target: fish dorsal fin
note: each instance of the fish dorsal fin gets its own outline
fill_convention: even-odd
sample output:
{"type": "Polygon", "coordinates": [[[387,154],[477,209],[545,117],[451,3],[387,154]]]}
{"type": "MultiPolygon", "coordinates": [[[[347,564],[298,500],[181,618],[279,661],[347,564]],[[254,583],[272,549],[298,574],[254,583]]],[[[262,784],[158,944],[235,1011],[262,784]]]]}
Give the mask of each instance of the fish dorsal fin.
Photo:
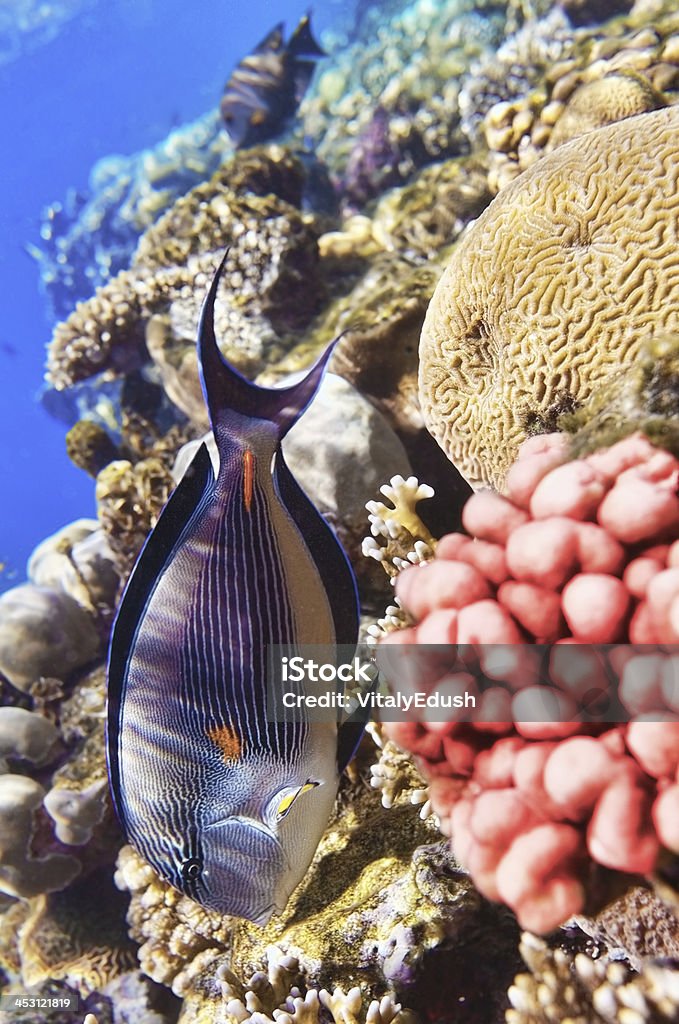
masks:
{"type": "Polygon", "coordinates": [[[257,46],[253,49],[252,54],[260,54],[272,52],[280,52],[283,48],[283,38],[284,22],[279,22],[274,28],[270,30],[257,46]]]}
{"type": "Polygon", "coordinates": [[[288,388],[264,388],[250,382],[237,371],[222,355],[217,344],[214,327],[214,308],[219,282],[228,253],[222,259],[202,308],[198,340],[198,352],[201,380],[213,430],[219,446],[219,439],[228,429],[234,414],[254,420],[266,420],[276,424],[278,436],[282,438],[298,419],[316,394],[335,343],[331,343],[321,357],[302,380],[288,388]]]}
{"type": "Polygon", "coordinates": [[[350,562],[331,527],[317,510],[293,476],[286,463],[282,452],[278,452],[275,459],[274,476],[276,488],[286,508],[293,519],[320,574],[331,583],[327,590],[334,626],[336,644],[355,646],[358,638],[360,613],[360,604],[355,576],[350,562]]]}
{"type": "Polygon", "coordinates": [[[299,23],[291,36],[287,46],[287,50],[290,55],[296,57],[304,56],[317,58],[326,56],[325,52],[316,41],[312,34],[310,22],[310,11],[300,19],[299,23]]]}

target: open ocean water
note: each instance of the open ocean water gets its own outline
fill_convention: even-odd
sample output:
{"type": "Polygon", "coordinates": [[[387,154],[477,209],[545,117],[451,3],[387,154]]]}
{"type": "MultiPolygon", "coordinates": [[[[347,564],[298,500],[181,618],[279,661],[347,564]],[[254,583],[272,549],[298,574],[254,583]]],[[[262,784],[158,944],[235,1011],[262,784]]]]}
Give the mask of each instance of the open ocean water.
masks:
{"type": "MultiPolygon", "coordinates": [[[[39,285],[39,267],[24,247],[40,244],[40,214],[44,206],[64,198],[70,187],[86,193],[89,172],[97,160],[110,154],[128,155],[159,142],[175,127],[217,108],[223,87],[234,65],[281,19],[290,32],[306,7],[296,0],[209,1],[196,5],[177,0],[120,0],[41,4],[8,0],[0,11],[0,122],[3,137],[0,176],[0,478],[2,509],[0,520],[0,592],[24,579],[26,558],[40,540],[75,518],[95,515],[93,481],[70,463],[65,451],[66,425],[51,418],[39,403],[46,346],[53,329],[39,285]]],[[[314,26],[320,33],[342,9],[328,3],[314,12],[314,26]]]]}

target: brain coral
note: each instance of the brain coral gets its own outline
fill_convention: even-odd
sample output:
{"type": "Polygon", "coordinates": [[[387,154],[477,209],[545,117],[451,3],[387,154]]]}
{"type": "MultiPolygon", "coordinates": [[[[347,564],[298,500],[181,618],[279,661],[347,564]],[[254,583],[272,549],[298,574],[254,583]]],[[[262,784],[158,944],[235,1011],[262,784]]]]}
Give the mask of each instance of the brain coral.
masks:
{"type": "Polygon", "coordinates": [[[471,483],[500,485],[521,441],[529,434],[550,429],[560,413],[582,404],[613,370],[634,361],[644,340],[654,333],[679,328],[679,162],[676,158],[679,107],[669,107],[604,127],[564,144],[500,193],[465,236],[440,280],[429,307],[420,342],[420,397],[428,429],[471,483]]]}

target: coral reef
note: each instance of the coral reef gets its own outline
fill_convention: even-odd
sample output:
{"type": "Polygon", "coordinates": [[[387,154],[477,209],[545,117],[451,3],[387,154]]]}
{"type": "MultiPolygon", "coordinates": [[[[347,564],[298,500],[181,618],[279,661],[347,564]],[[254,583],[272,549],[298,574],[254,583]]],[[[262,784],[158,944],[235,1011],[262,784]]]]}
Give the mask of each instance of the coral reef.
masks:
{"type": "MultiPolygon", "coordinates": [[[[679,22],[674,4],[660,0],[652,9],[638,3],[627,17],[613,18],[603,27],[590,27],[556,33],[560,43],[558,53],[550,40],[552,60],[539,59],[526,61],[531,72],[524,85],[499,95],[500,102],[490,107],[486,104],[485,133],[490,155],[489,184],[493,193],[503,188],[520,173],[565,139],[642,111],[649,111],[677,100],[679,87],[679,22]]],[[[534,47],[533,32],[530,24],[523,32],[526,45],[534,47]]],[[[487,77],[492,82],[497,73],[490,68],[487,77]]],[[[506,46],[511,54],[514,41],[509,40],[506,46]]],[[[605,7],[609,16],[614,13],[608,3],[605,7]]]]}
{"type": "Polygon", "coordinates": [[[418,167],[463,150],[465,142],[460,130],[458,106],[459,82],[474,60],[500,43],[508,19],[504,5],[454,0],[439,4],[418,0],[407,6],[397,5],[392,12],[367,10],[360,37],[330,57],[300,106],[300,135],[316,140],[318,153],[340,183],[344,183],[351,199],[360,203],[395,181],[405,181],[418,167]],[[384,168],[385,156],[392,168],[388,173],[384,168]]]}
{"type": "Polygon", "coordinates": [[[591,132],[559,147],[495,198],[458,245],[429,305],[420,343],[420,397],[427,425],[449,456],[471,483],[500,485],[523,437],[553,429],[559,415],[585,402],[613,371],[633,364],[649,334],[677,330],[676,247],[672,240],[676,215],[677,163],[673,158],[679,106],[641,115],[591,132]],[[612,195],[624,195],[625,202],[612,203],[612,195]]]}
{"type": "MultiPolygon", "coordinates": [[[[58,391],[102,371],[127,372],[142,362],[145,324],[152,315],[168,313],[178,337],[195,339],[201,295],[225,247],[229,248],[222,293],[229,296],[228,304],[218,301],[217,329],[219,337],[227,339],[226,354],[244,371],[254,373],[283,350],[286,333],[308,322],[317,310],[322,291],[317,274],[317,244],[310,222],[295,206],[271,193],[261,196],[248,191],[236,192],[230,182],[231,164],[227,164],[208,181],[183,196],[141,236],[131,269],[121,271],[56,327],[48,352],[48,380],[58,391]]],[[[249,166],[233,164],[236,182],[242,186],[251,180],[258,187],[278,187],[287,195],[294,195],[295,166],[291,167],[284,150],[260,151],[259,178],[255,172],[256,159],[251,153],[249,166]]]]}
{"type": "Polygon", "coordinates": [[[667,962],[647,963],[637,975],[623,963],[607,959],[595,960],[583,953],[578,953],[574,959],[560,949],[550,949],[545,942],[526,932],[521,939],[521,953],[531,973],[518,975],[508,993],[511,1006],[506,1015],[507,1024],[549,1024],[554,1021],[567,1021],[578,1024],[668,1024],[676,1019],[678,975],[676,969],[667,962]]]}
{"type": "MultiPolygon", "coordinates": [[[[570,23],[559,6],[555,6],[539,20],[531,19],[516,32],[510,35],[496,50],[481,57],[472,67],[463,81],[459,97],[462,130],[475,149],[482,148],[484,120],[493,108],[494,112],[488,123],[489,128],[496,125],[511,126],[515,115],[518,119],[516,129],[518,134],[522,121],[532,120],[532,111],[544,103],[544,93],[538,88],[549,69],[562,66],[564,54],[569,53],[573,45],[573,32],[570,23]]],[[[495,150],[504,152],[489,136],[488,145],[492,155],[495,150]]]]}
{"type": "Polygon", "coordinates": [[[54,675],[65,677],[94,659],[100,651],[101,641],[95,622],[72,597],[64,593],[27,583],[6,592],[0,596],[0,672],[17,688],[28,691],[40,677],[54,675]]]}
{"type": "Polygon", "coordinates": [[[597,914],[591,918],[578,915],[575,919],[579,927],[602,947],[608,949],[612,955],[619,959],[623,954],[633,968],[638,971],[650,960],[679,960],[679,931],[677,927],[677,918],[670,905],[666,903],[647,886],[632,886],[621,896],[611,901],[597,914]]]}
{"type": "Polygon", "coordinates": [[[484,209],[490,198],[487,188],[485,169],[477,157],[459,157],[426,168],[418,174],[410,184],[399,189],[392,189],[377,203],[372,220],[372,236],[385,250],[397,252],[409,259],[436,259],[442,249],[456,241],[464,227],[484,209]]]}
{"type": "Polygon", "coordinates": [[[19,950],[22,966],[22,980],[28,986],[37,985],[49,979],[62,980],[85,995],[101,989],[113,978],[136,966],[136,949],[127,934],[124,917],[126,902],[112,884],[109,869],[101,869],[81,878],[62,891],[40,896],[31,902],[29,913],[19,933],[19,950]]]}
{"type": "Polygon", "coordinates": [[[152,151],[100,163],[88,191],[46,212],[42,282],[61,316],[49,353],[50,404],[70,425],[70,457],[95,478],[99,519],[71,524],[35,551],[26,583],[0,602],[0,890],[0,971],[9,991],[80,991],[81,1008],[63,1024],[218,1024],[449,1024],[545,1023],[654,1024],[676,1017],[678,796],[676,658],[664,646],[679,640],[676,225],[679,20],[670,0],[533,0],[390,0],[360,7],[355,25],[323,36],[329,55],[304,99],[290,146],[256,147],[231,156],[214,114],[177,131],[152,151]],[[207,428],[194,348],[199,308],[215,266],[229,246],[215,325],[225,353],[246,375],[270,386],[301,370],[340,333],[320,399],[286,440],[285,455],[299,481],[339,532],[355,564],[375,660],[404,674],[406,687],[476,696],[477,707],[444,723],[426,709],[414,719],[372,725],[345,778],[314,862],[283,913],[263,929],[206,911],[162,882],[123,840],[107,797],[104,757],[105,670],[101,663],[116,597],[184,464],[207,428]],[[526,935],[519,979],[518,931],[514,910],[523,924],[543,932],[577,911],[576,923],[542,941],[526,935]],[[449,263],[424,327],[422,393],[418,392],[418,340],[439,274],[449,263]],[[473,482],[506,487],[472,496],[447,454],[473,482]],[[366,500],[372,534],[358,550],[366,500]]]}
{"type": "Polygon", "coordinates": [[[99,520],[111,551],[116,571],[121,581],[127,579],[144,541],[156,522],[173,486],[172,475],[158,458],[147,458],[133,464],[126,460],[118,460],[107,465],[97,476],[96,495],[99,520]]]}
{"type": "Polygon", "coordinates": [[[84,470],[93,477],[110,462],[118,458],[120,454],[118,449],[105,429],[100,425],[91,420],[81,419],[76,422],[66,435],[66,447],[68,455],[75,465],[84,470]]]}
{"type": "MultiPolygon", "coordinates": [[[[213,1020],[220,1005],[230,1021],[242,1019],[229,1000],[237,997],[252,1013],[257,1005],[247,1000],[233,978],[243,979],[265,966],[267,948],[274,944],[284,957],[296,957],[305,990],[359,987],[364,1000],[378,999],[385,989],[414,1010],[427,1005],[428,983],[420,990],[424,978],[448,955],[459,961],[451,991],[465,991],[465,967],[483,950],[495,949],[494,979],[488,978],[485,1008],[481,1017],[462,1016],[460,1020],[491,1020],[492,1007],[503,1001],[502,980],[497,975],[501,963],[506,985],[513,960],[514,926],[482,900],[439,843],[431,845],[436,832],[415,814],[409,802],[398,801],[390,810],[380,807],[369,786],[344,784],[337,809],[309,871],[282,916],[262,930],[207,912],[170,888],[128,847],[120,853],[116,883],[132,892],[129,919],[132,936],[142,943],[139,952],[142,969],[185,999],[183,1020],[213,1020]],[[227,979],[230,987],[225,994],[221,984],[227,979]],[[213,1008],[203,1018],[206,1003],[213,1008]]],[[[254,990],[261,1001],[261,987],[254,990]]]]}
{"type": "Polygon", "coordinates": [[[36,820],[46,792],[39,783],[25,775],[1,774],[0,779],[0,889],[11,896],[26,897],[63,888],[81,872],[79,860],[69,854],[50,851],[49,844],[35,856],[35,844],[36,820]]]}
{"type": "Polygon", "coordinates": [[[58,731],[54,724],[41,714],[21,708],[2,706],[0,710],[0,772],[5,773],[9,771],[8,759],[27,760],[36,765],[48,764],[54,758],[55,748],[59,739],[58,731]]]}
{"type": "Polygon", "coordinates": [[[457,854],[485,895],[511,905],[523,926],[545,932],[609,893],[593,866],[652,877],[663,846],[678,854],[679,750],[674,656],[660,648],[634,648],[625,644],[674,644],[679,640],[677,550],[679,527],[679,460],[636,434],[580,460],[569,461],[566,437],[558,434],[527,440],[507,477],[507,498],[488,491],[475,494],[464,507],[462,522],[468,534],[451,534],[438,541],[434,560],[399,573],[395,592],[416,625],[389,634],[380,645],[387,658],[380,661],[394,683],[440,693],[472,693],[474,709],[436,722],[422,712],[407,721],[385,723],[385,734],[416,755],[416,764],[428,780],[431,803],[457,854]],[[607,721],[614,701],[620,701],[622,711],[607,721]],[[438,651],[417,645],[455,645],[438,651]],[[596,649],[589,644],[622,646],[596,649]]]}
{"type": "Polygon", "coordinates": [[[81,608],[95,616],[113,607],[119,581],[113,566],[113,558],[105,537],[96,520],[80,519],[64,527],[38,545],[30,557],[27,567],[28,579],[36,585],[65,593],[76,601],[81,608]]]}
{"type": "Polygon", "coordinates": [[[660,332],[642,346],[633,365],[612,375],[609,381],[600,387],[585,408],[561,418],[558,425],[572,434],[572,449],[574,455],[583,455],[611,445],[620,438],[638,430],[651,441],[679,457],[679,426],[675,414],[677,398],[679,394],[679,334],[667,335],[660,332]]]}

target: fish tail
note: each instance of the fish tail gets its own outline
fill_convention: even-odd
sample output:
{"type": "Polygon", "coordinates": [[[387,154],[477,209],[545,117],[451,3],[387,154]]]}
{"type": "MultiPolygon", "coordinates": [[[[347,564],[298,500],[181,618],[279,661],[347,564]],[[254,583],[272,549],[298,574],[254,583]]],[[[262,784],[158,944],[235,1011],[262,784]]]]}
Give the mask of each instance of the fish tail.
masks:
{"type": "Polygon", "coordinates": [[[311,57],[313,58],[327,56],[325,52],[316,41],[313,36],[310,21],[311,13],[310,11],[301,18],[299,23],[291,36],[287,45],[288,52],[291,56],[298,57],[311,57]]]}
{"type": "Polygon", "coordinates": [[[319,387],[337,339],[331,343],[302,380],[287,388],[263,388],[247,380],[222,355],[217,344],[214,327],[214,307],[219,283],[228,253],[227,251],[217,270],[202,309],[198,338],[198,350],[201,381],[213,428],[217,434],[222,426],[227,428],[233,413],[253,419],[267,420],[276,424],[280,438],[284,437],[313,399],[319,387]]]}

